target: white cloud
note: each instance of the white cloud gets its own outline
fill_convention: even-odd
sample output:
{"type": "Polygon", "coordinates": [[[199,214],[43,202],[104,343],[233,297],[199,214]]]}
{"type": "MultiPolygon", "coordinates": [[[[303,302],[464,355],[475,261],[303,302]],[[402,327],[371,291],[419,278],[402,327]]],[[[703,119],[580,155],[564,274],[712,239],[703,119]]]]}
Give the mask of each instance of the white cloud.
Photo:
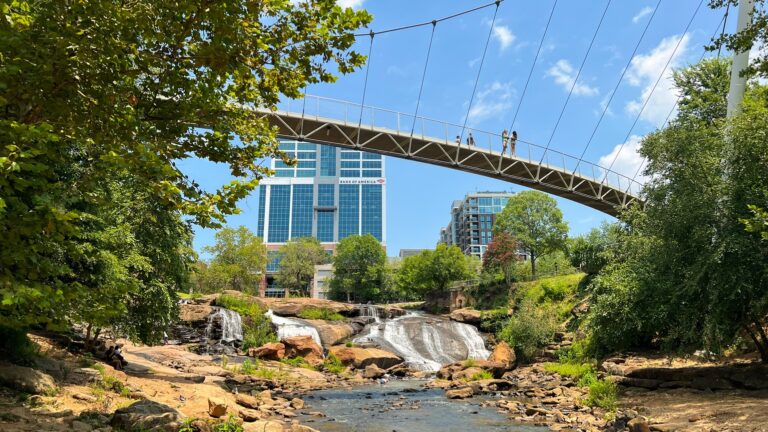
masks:
{"type": "Polygon", "coordinates": [[[644,17],[652,13],[654,9],[651,7],[647,6],[643,8],[632,18],[632,22],[636,24],[644,17]]]}
{"type": "Polygon", "coordinates": [[[689,34],[681,36],[672,36],[664,39],[647,54],[637,55],[632,61],[627,71],[626,77],[630,86],[643,87],[640,97],[626,103],[625,108],[628,113],[635,114],[640,112],[646,99],[650,98],[640,118],[658,127],[662,125],[677,99],[677,95],[672,78],[673,69],[679,65],[687,50],[690,39],[689,34]],[[663,70],[663,76],[653,91],[653,87],[663,70]],[[669,60],[669,66],[664,69],[669,60]],[[679,48],[675,51],[679,41],[679,48]]]}
{"type": "Polygon", "coordinates": [[[386,72],[389,75],[404,77],[408,75],[408,73],[405,69],[398,66],[392,65],[391,65],[387,67],[386,72]]]}
{"type": "Polygon", "coordinates": [[[470,68],[474,68],[474,66],[480,62],[480,57],[478,57],[471,59],[468,63],[468,67],[470,68]]]}
{"type": "Polygon", "coordinates": [[[500,25],[494,25],[492,36],[493,35],[494,39],[498,41],[500,45],[500,49],[503,51],[512,45],[516,39],[516,37],[511,31],[508,26],[500,25]]]}
{"type": "Polygon", "coordinates": [[[511,82],[503,83],[495,81],[489,85],[486,85],[484,89],[477,93],[475,100],[469,112],[469,121],[475,123],[492,118],[497,118],[502,114],[508,112],[512,107],[512,100],[514,92],[511,82]]]}
{"type": "Polygon", "coordinates": [[[570,91],[571,87],[573,87],[573,93],[576,95],[593,96],[598,94],[598,88],[590,86],[581,82],[574,84],[576,77],[576,72],[569,62],[564,59],[560,59],[547,71],[547,75],[554,78],[555,83],[563,87],[566,91],[570,91]]]}
{"type": "MultiPolygon", "coordinates": [[[[631,179],[634,177],[644,160],[639,151],[643,137],[636,135],[632,135],[625,144],[616,145],[609,153],[600,157],[597,164],[601,167],[606,168],[610,166],[612,172],[621,174],[631,179]]],[[[610,185],[618,186],[619,181],[615,174],[609,174],[607,180],[610,185]]],[[[634,180],[640,183],[645,183],[647,179],[641,171],[634,180]]],[[[624,178],[620,178],[621,186],[625,189],[629,187],[628,180],[624,178]]],[[[635,187],[630,192],[639,192],[635,187]]],[[[606,176],[604,171],[601,176],[606,176]]]]}
{"type": "Polygon", "coordinates": [[[343,8],[351,8],[355,9],[360,8],[363,4],[365,0],[337,0],[336,3],[343,8]]]}

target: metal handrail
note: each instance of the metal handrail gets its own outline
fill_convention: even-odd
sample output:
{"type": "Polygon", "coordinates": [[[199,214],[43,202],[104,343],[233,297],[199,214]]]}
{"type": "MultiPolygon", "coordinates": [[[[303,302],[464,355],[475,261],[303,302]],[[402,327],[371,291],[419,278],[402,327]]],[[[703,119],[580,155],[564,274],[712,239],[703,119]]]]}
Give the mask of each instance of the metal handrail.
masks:
{"type": "MultiPolygon", "coordinates": [[[[411,127],[421,123],[418,127],[412,128],[418,131],[414,136],[438,142],[442,141],[447,144],[456,143],[449,137],[449,130],[462,130],[462,125],[373,106],[362,106],[358,103],[320,96],[306,95],[304,99],[291,99],[281,102],[278,106],[278,110],[289,114],[318,119],[322,118],[342,122],[346,125],[352,124],[356,127],[360,124],[360,129],[371,129],[376,128],[389,129],[405,136],[411,134],[411,127]],[[343,115],[331,116],[321,116],[323,107],[330,109],[329,103],[343,106],[343,115]],[[431,130],[439,130],[446,135],[442,139],[428,134],[426,125],[433,126],[431,130]],[[383,124],[387,116],[394,116],[391,128],[383,124]],[[301,103],[301,113],[291,109],[293,103],[301,103]],[[370,125],[362,120],[370,114],[370,125]],[[353,113],[350,119],[350,108],[353,113]],[[315,103],[305,103],[309,100],[315,103]]],[[[518,159],[538,164],[539,160],[543,161],[541,166],[570,175],[577,175],[583,179],[618,190],[637,197],[643,184],[625,175],[569,154],[524,140],[518,138],[517,143],[518,148],[513,156],[518,159]],[[521,144],[527,146],[527,156],[520,150],[521,144]],[[569,169],[568,161],[572,162],[573,169],[569,169]],[[561,167],[551,161],[562,163],[561,167]]],[[[475,149],[496,156],[501,156],[502,139],[500,134],[474,128],[466,128],[466,135],[471,132],[475,140],[475,149]],[[480,146],[481,141],[487,141],[487,145],[480,146]]],[[[459,143],[459,146],[466,146],[466,143],[459,143]]]]}

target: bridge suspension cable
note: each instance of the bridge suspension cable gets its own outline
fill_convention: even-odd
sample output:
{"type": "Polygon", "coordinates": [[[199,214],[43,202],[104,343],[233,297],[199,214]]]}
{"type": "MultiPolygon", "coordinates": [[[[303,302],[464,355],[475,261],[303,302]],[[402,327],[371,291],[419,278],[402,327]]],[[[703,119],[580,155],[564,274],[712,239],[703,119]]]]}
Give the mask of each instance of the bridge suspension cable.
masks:
{"type": "Polygon", "coordinates": [[[620,147],[607,169],[602,183],[606,181],[609,173],[630,137],[641,116],[648,104],[659,83],[665,74],[671,62],[674,58],[683,40],[699,11],[702,5],[704,0],[700,0],[693,14],[688,22],[673,51],[654,84],[648,96],[645,100],[626,136],[620,147]]]}
{"type": "Polygon", "coordinates": [[[513,129],[528,88],[530,80],[543,46],[544,41],[548,32],[553,15],[557,6],[558,0],[554,0],[544,31],[541,38],[524,86],[518,105],[516,109],[509,129],[510,133],[513,129]]]}
{"type": "Polygon", "coordinates": [[[358,126],[358,130],[356,138],[356,144],[359,148],[360,142],[360,134],[359,132],[362,125],[363,115],[364,111],[364,107],[368,81],[371,59],[373,45],[375,33],[372,30],[369,35],[370,37],[370,42],[368,51],[368,55],[366,59],[366,70],[362,95],[362,98],[360,106],[360,116],[358,126]]]}
{"type": "MultiPolygon", "coordinates": [[[[496,5],[497,10],[499,5],[505,0],[494,0],[494,1],[477,7],[460,12],[441,18],[423,22],[414,24],[397,27],[379,31],[378,32],[370,31],[373,33],[378,34],[382,34],[401,31],[435,24],[456,18],[464,15],[496,5]]],[[[359,33],[353,35],[356,37],[362,37],[369,36],[371,33],[359,33]]]]}
{"type": "Polygon", "coordinates": [[[590,146],[603,119],[608,110],[613,99],[625,75],[636,55],[639,47],[643,40],[651,23],[653,20],[658,10],[662,0],[658,0],[657,4],[652,13],[643,30],[641,35],[636,44],[631,55],[610,95],[594,128],[592,131],[587,143],[578,160],[573,172],[576,173],[587,151],[590,146]]]}
{"type": "MultiPolygon", "coordinates": [[[[668,125],[672,115],[676,110],[684,95],[679,95],[673,105],[660,129],[662,129],[668,125]]],[[[729,12],[727,7],[724,15],[719,22],[714,33],[711,38],[714,39],[720,29],[721,23],[722,25],[721,35],[724,34],[729,12]]],[[[647,157],[643,155],[643,158],[631,180],[634,182],[647,161],[647,157]]],[[[707,50],[705,49],[698,61],[701,62],[705,57],[707,50]]],[[[719,48],[718,51],[717,58],[719,59],[721,55],[721,51],[719,48]]],[[[630,192],[628,188],[626,192],[630,192]]]]}
{"type": "Polygon", "coordinates": [[[458,161],[459,151],[464,135],[474,99],[481,74],[486,56],[488,47],[492,36],[501,1],[497,1],[496,6],[483,52],[480,62],[477,75],[475,80],[471,97],[469,102],[466,116],[463,123],[460,137],[456,147],[457,153],[456,157],[458,161]]]}
{"type": "Polygon", "coordinates": [[[427,51],[420,85],[417,100],[413,121],[409,145],[409,154],[411,151],[411,146],[419,111],[420,103],[423,91],[428,66],[430,58],[432,45],[436,29],[437,21],[432,21],[432,28],[427,51]]]}
{"type": "Polygon", "coordinates": [[[543,163],[547,151],[558,128],[563,115],[579,79],[581,73],[601,27],[608,9],[612,0],[608,0],[602,14],[586,52],[579,68],[576,76],[574,79],[566,99],[556,121],[555,125],[546,145],[539,164],[543,163]]]}

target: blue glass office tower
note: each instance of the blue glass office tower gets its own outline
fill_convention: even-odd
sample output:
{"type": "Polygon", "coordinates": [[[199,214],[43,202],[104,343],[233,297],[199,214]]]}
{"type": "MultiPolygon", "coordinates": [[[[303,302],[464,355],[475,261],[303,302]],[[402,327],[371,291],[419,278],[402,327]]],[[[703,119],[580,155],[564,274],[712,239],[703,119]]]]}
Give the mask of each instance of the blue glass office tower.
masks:
{"type": "Polygon", "coordinates": [[[280,144],[281,149],[298,161],[293,167],[279,160],[274,160],[271,167],[275,172],[275,176],[262,181],[259,187],[257,235],[263,238],[272,257],[267,268],[268,277],[277,270],[278,262],[276,251],[290,239],[312,236],[317,238],[328,252],[333,252],[340,240],[351,235],[371,234],[384,245],[386,240],[386,186],[384,160],[382,156],[353,150],[348,150],[320,144],[283,139],[280,144]]]}

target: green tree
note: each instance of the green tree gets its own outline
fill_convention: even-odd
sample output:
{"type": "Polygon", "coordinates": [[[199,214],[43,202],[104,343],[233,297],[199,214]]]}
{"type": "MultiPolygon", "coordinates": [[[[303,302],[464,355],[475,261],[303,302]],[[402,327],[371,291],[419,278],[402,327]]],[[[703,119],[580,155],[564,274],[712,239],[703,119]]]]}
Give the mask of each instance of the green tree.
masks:
{"type": "Polygon", "coordinates": [[[652,180],[645,186],[646,208],[628,211],[623,217],[627,224],[609,264],[592,283],[596,301],[590,313],[593,343],[598,351],[606,352],[659,341],[666,347],[698,349],[702,347],[720,353],[742,333],[754,342],[764,361],[768,361],[768,338],[764,330],[768,313],[768,244],[746,230],[740,220],[751,218],[750,204],[766,207],[768,201],[768,89],[755,85],[748,88],[741,114],[730,120],[723,119],[728,76],[727,59],[711,59],[675,73],[675,82],[686,104],[681,104],[679,116],[668,127],[645,137],[640,152],[648,158],[646,172],[652,180]],[[706,110],[697,109],[705,98],[720,106],[706,110]],[[692,85],[691,76],[710,76],[703,84],[692,85]],[[706,96],[714,89],[720,92],[720,98],[706,96]]]}
{"type": "Polygon", "coordinates": [[[330,282],[331,296],[335,299],[350,302],[354,300],[360,302],[375,301],[379,299],[384,282],[384,277],[386,261],[386,253],[383,247],[376,238],[369,234],[360,236],[355,235],[344,238],[339,242],[334,259],[334,275],[330,282]]]}
{"type": "Polygon", "coordinates": [[[469,279],[477,275],[477,270],[470,257],[465,256],[457,246],[449,246],[441,243],[433,250],[424,250],[420,254],[408,257],[403,260],[398,278],[398,283],[402,292],[414,292],[422,298],[430,293],[444,292],[451,282],[469,279]]]}
{"type": "Polygon", "coordinates": [[[514,264],[521,259],[519,252],[520,245],[513,237],[506,232],[501,232],[493,236],[491,243],[489,244],[483,257],[483,267],[487,270],[501,270],[504,276],[504,279],[508,287],[512,282],[513,276],[514,264]]]}
{"type": "Polygon", "coordinates": [[[302,238],[291,240],[280,248],[281,259],[277,276],[277,281],[280,286],[286,289],[286,298],[290,291],[296,291],[303,295],[309,296],[309,286],[314,275],[315,265],[324,264],[330,261],[330,257],[325,251],[318,240],[312,237],[302,238]]]}
{"type": "MultiPolygon", "coordinates": [[[[730,52],[740,52],[749,51],[754,48],[749,68],[741,73],[750,76],[758,75],[768,79],[768,42],[768,14],[765,7],[765,0],[755,0],[755,9],[750,22],[744,30],[733,34],[726,33],[714,39],[712,44],[706,48],[713,51],[726,47],[730,52]]],[[[734,11],[739,4],[739,0],[709,0],[709,6],[714,9],[725,7],[730,4],[734,11]]]]}
{"type": "Polygon", "coordinates": [[[262,276],[266,270],[267,256],[266,246],[260,238],[256,236],[245,226],[240,226],[236,228],[223,228],[216,232],[214,245],[205,247],[203,250],[213,255],[208,267],[206,278],[208,285],[219,290],[231,289],[243,292],[256,292],[262,276]]]}
{"type": "Polygon", "coordinates": [[[562,213],[553,198],[541,192],[535,191],[526,191],[516,194],[510,198],[506,206],[494,224],[494,235],[505,232],[518,241],[522,249],[528,253],[530,259],[532,277],[536,278],[536,260],[540,257],[555,251],[564,249],[569,225],[563,221],[562,213]]]}
{"type": "Polygon", "coordinates": [[[338,8],[333,0],[251,2],[246,0],[223,2],[184,0],[171,3],[141,0],[126,3],[105,0],[83,2],[0,0],[0,172],[0,319],[13,326],[62,322],[74,314],[68,309],[90,295],[93,284],[84,284],[76,269],[108,263],[112,269],[90,282],[117,289],[116,295],[94,297],[93,307],[114,312],[121,293],[149,293],[157,284],[156,273],[147,271],[144,285],[126,284],[131,270],[139,264],[130,250],[107,254],[109,246],[137,227],[119,227],[102,217],[112,198],[106,193],[108,181],[133,177],[151,204],[174,218],[180,212],[204,227],[216,227],[257,184],[257,180],[270,172],[261,162],[268,157],[289,158],[278,150],[275,131],[261,115],[244,107],[274,109],[280,97],[298,98],[308,83],[333,82],[331,67],[345,74],[364,64],[364,57],[350,50],[355,40],[352,32],[371,21],[367,12],[338,8]],[[225,164],[237,179],[215,191],[206,191],[176,167],[176,160],[195,158],[225,164]]]}
{"type": "Polygon", "coordinates": [[[569,239],[568,246],[568,256],[572,266],[590,275],[594,275],[600,272],[608,262],[609,246],[614,239],[619,226],[606,223],[604,223],[598,228],[593,228],[588,234],[569,239]]]}

